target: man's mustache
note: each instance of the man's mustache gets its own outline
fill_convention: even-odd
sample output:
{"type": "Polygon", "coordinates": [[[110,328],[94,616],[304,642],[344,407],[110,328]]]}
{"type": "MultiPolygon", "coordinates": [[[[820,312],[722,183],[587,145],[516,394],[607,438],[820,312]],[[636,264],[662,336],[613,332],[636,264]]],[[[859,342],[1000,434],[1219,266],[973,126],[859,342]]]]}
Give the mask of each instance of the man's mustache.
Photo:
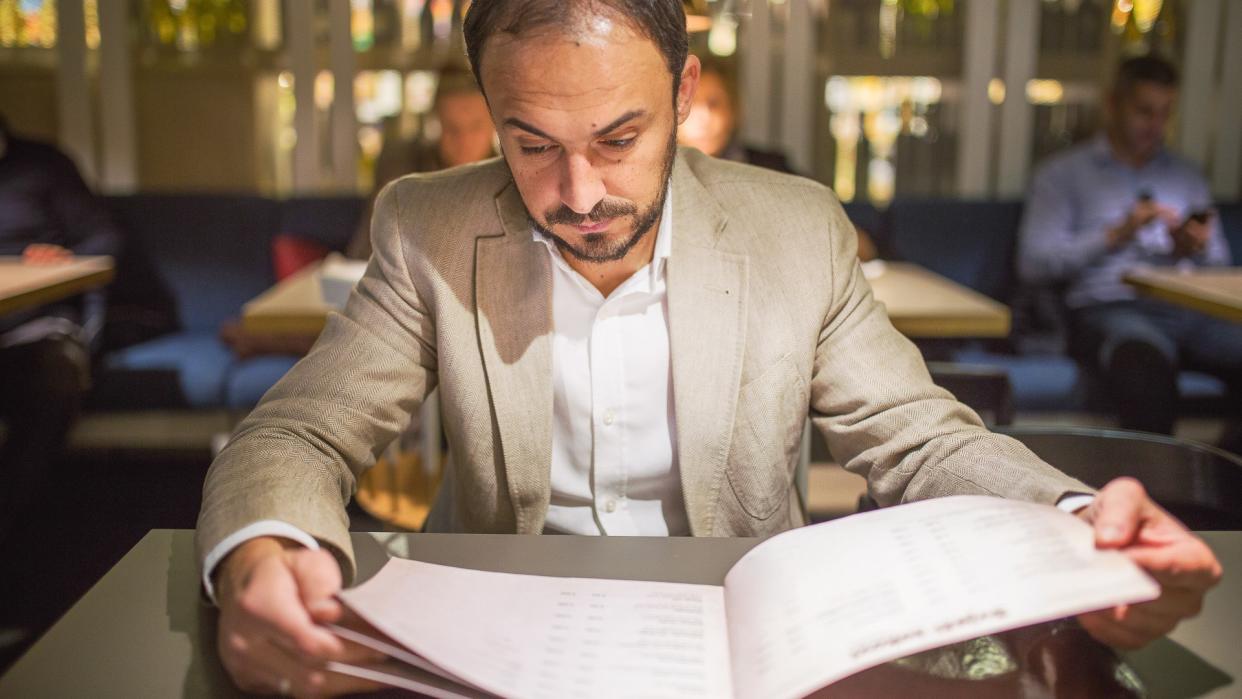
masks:
{"type": "Polygon", "coordinates": [[[632,202],[624,200],[605,199],[598,202],[588,214],[579,214],[563,204],[545,215],[547,226],[559,224],[580,225],[588,219],[597,222],[613,218],[636,214],[637,206],[632,202]]]}

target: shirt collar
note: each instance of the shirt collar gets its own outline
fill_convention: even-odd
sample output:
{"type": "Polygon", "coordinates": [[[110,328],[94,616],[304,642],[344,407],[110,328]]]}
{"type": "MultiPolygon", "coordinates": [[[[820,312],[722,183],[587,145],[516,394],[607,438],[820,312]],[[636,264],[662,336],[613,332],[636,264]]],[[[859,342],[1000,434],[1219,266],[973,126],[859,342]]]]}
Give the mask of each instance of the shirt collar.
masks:
{"type": "MultiPolygon", "coordinates": [[[[652,260],[648,267],[653,289],[657,282],[663,280],[668,259],[671,255],[672,243],[672,195],[670,186],[663,203],[659,226],[656,233],[652,260]]],[[[546,237],[537,229],[532,226],[532,239],[544,244],[555,256],[561,256],[561,252],[553,240],[546,237]]]]}
{"type": "MultiPolygon", "coordinates": [[[[1090,148],[1093,155],[1100,164],[1129,167],[1116,158],[1106,133],[1100,131],[1092,140],[1090,148]]],[[[1169,156],[1166,148],[1161,146],[1154,157],[1141,169],[1145,169],[1154,165],[1165,165],[1169,156]]]]}

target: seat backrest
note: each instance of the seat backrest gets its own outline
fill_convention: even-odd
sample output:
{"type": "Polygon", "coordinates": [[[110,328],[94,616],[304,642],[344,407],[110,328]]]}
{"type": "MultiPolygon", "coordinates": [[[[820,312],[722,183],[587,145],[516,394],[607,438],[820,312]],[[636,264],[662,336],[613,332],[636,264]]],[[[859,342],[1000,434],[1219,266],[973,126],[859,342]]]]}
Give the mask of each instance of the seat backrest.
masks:
{"type": "Polygon", "coordinates": [[[1193,529],[1206,530],[1242,530],[1242,458],[1211,446],[1165,436],[1122,430],[1057,426],[1053,427],[1012,427],[999,430],[1019,440],[1044,460],[1096,489],[1117,477],[1130,476],[1142,482],[1152,498],[1193,529]]]}
{"type": "Polygon", "coordinates": [[[843,202],[842,206],[847,216],[854,225],[865,232],[876,246],[880,257],[891,257],[893,253],[892,245],[889,239],[885,215],[869,202],[843,202]]]}
{"type": "Polygon", "coordinates": [[[927,366],[933,381],[953,394],[956,399],[977,412],[988,424],[1005,426],[1012,423],[1015,409],[1011,383],[1007,370],[998,367],[950,362],[928,361],[927,366]]]}
{"type": "Polygon", "coordinates": [[[1220,203],[1217,207],[1223,233],[1230,247],[1233,265],[1242,265],[1242,202],[1220,203]]]}
{"type": "Polygon", "coordinates": [[[913,262],[1002,302],[1007,302],[1015,289],[1014,256],[1022,205],[1020,201],[976,201],[953,199],[896,199],[890,206],[888,212],[888,231],[894,254],[898,259],[913,262]]]}
{"type": "Polygon", "coordinates": [[[159,291],[170,294],[176,311],[177,327],[187,330],[215,331],[224,319],[240,315],[242,305],[274,284],[270,241],[278,226],[278,203],[250,195],[142,194],[107,199],[125,238],[122,256],[111,292],[119,298],[132,297],[140,301],[144,295],[159,291]],[[130,270],[141,268],[142,276],[130,277],[130,270]]]}
{"type": "Polygon", "coordinates": [[[332,250],[343,252],[358,228],[366,201],[360,196],[320,196],[291,198],[280,202],[279,233],[288,234],[315,241],[332,250]]]}

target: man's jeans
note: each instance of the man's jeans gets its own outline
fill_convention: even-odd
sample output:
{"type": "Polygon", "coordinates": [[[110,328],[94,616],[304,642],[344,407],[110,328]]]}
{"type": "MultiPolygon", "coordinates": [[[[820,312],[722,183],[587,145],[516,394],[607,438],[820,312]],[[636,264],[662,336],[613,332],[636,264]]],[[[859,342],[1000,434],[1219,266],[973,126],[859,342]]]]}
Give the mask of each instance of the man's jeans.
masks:
{"type": "Polygon", "coordinates": [[[0,437],[0,541],[13,532],[14,526],[47,484],[50,465],[63,447],[65,438],[79,411],[83,394],[89,380],[89,355],[77,338],[55,335],[34,342],[0,348],[0,421],[5,429],[0,437]]]}
{"type": "Polygon", "coordinates": [[[1101,304],[1073,310],[1070,319],[1072,353],[1102,378],[1111,398],[1117,403],[1122,428],[1171,434],[1177,414],[1177,372],[1183,368],[1216,376],[1227,384],[1231,406],[1242,405],[1242,324],[1236,324],[1151,300],[1137,300],[1101,304]]]}

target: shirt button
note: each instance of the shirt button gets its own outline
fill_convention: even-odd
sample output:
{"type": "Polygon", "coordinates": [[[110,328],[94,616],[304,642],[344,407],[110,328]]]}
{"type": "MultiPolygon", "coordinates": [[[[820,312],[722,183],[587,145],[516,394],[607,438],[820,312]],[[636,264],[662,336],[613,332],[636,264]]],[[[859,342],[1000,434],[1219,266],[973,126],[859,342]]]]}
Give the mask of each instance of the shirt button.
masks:
{"type": "Polygon", "coordinates": [[[606,513],[613,513],[616,509],[616,505],[615,500],[609,499],[604,502],[603,508],[606,513]]]}
{"type": "Polygon", "coordinates": [[[604,425],[609,426],[613,424],[615,420],[615,414],[613,410],[609,409],[610,410],[606,410],[603,416],[603,421],[604,425]]]}

